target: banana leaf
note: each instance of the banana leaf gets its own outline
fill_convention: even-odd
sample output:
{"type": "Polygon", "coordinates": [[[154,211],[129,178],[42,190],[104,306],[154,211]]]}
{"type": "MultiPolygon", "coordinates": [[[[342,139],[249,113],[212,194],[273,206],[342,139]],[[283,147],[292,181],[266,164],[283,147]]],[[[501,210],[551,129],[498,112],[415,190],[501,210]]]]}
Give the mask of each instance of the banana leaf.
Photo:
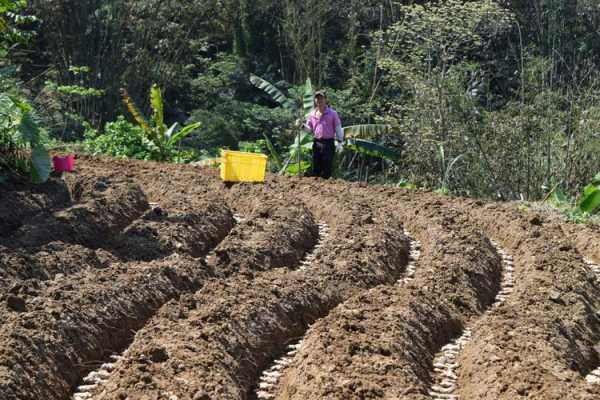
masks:
{"type": "Polygon", "coordinates": [[[138,125],[142,127],[146,135],[150,136],[152,131],[146,120],[133,101],[130,97],[126,89],[121,89],[121,95],[124,103],[138,125]]]}
{"type": "Polygon", "coordinates": [[[593,185],[589,185],[584,188],[584,192],[582,197],[580,200],[578,207],[581,211],[591,213],[595,211],[600,205],[600,189],[593,185]]]}
{"type": "Polygon", "coordinates": [[[370,156],[375,157],[386,159],[395,162],[400,158],[401,154],[400,152],[396,150],[377,143],[361,139],[355,139],[351,138],[346,140],[346,146],[353,151],[370,156]]]}
{"type": "Polygon", "coordinates": [[[197,122],[185,126],[176,133],[171,136],[168,141],[169,146],[170,145],[175,145],[181,140],[197,129],[201,126],[201,122],[197,122]]]}
{"type": "Polygon", "coordinates": [[[278,171],[282,168],[282,164],[281,159],[275,148],[272,143],[268,136],[263,132],[263,136],[265,139],[266,146],[270,153],[272,159],[278,171]]]}
{"type": "Polygon", "coordinates": [[[382,135],[390,133],[392,129],[391,125],[379,124],[364,124],[360,125],[355,125],[343,127],[344,135],[345,138],[352,138],[369,139],[373,140],[378,138],[382,135]]]}
{"type": "Polygon", "coordinates": [[[297,135],[293,143],[289,146],[289,150],[290,154],[293,158],[297,157],[299,151],[302,153],[306,153],[312,151],[313,140],[312,135],[306,132],[303,132],[297,135]]]}
{"type": "Polygon", "coordinates": [[[280,104],[283,107],[287,109],[294,109],[294,103],[289,99],[278,89],[274,85],[267,81],[255,75],[251,75],[250,78],[251,83],[255,85],[255,86],[269,94],[273,100],[280,104]]]}
{"type": "Polygon", "coordinates": [[[305,85],[305,89],[303,97],[303,110],[305,118],[309,116],[308,115],[312,110],[314,106],[314,94],[310,78],[307,78],[305,85]]]}
{"type": "Polygon", "coordinates": [[[300,164],[300,168],[298,163],[294,163],[287,166],[286,171],[288,173],[294,175],[305,172],[311,168],[311,162],[307,161],[302,161],[300,164]]]}

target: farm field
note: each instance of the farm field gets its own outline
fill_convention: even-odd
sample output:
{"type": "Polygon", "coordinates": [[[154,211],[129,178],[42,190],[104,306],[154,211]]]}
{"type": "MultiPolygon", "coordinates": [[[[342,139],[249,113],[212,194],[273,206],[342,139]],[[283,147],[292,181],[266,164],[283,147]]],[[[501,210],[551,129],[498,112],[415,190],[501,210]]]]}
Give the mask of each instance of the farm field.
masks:
{"type": "Polygon", "coordinates": [[[269,176],[265,184],[224,184],[214,169],[149,162],[81,157],[75,173],[37,186],[5,184],[0,192],[0,394],[1,400],[126,399],[136,400],[283,399],[600,399],[600,266],[600,230],[573,225],[545,215],[520,210],[515,204],[490,202],[339,181],[269,176]]]}

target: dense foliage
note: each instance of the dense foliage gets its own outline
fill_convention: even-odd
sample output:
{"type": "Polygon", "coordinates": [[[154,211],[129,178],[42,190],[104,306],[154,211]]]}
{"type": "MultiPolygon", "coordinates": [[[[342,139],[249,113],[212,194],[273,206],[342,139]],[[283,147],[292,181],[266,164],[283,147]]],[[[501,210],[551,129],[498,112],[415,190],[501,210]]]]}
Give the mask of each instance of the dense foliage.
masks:
{"type": "Polygon", "coordinates": [[[35,21],[35,17],[19,14],[27,3],[23,0],[0,0],[0,181],[6,179],[6,174],[29,175],[33,182],[45,182],[50,174],[50,161],[45,145],[47,139],[45,131],[38,126],[35,110],[26,100],[17,81],[14,76],[17,68],[11,58],[18,58],[14,51],[16,46],[27,43],[33,34],[25,32],[21,29],[23,25],[35,21]]]}
{"type": "Polygon", "coordinates": [[[15,13],[25,2],[0,0],[2,35],[4,64],[18,66],[19,95],[26,95],[56,139],[81,139],[88,124],[97,131],[86,135],[90,150],[125,156],[170,159],[174,158],[148,148],[148,135],[117,117],[128,113],[118,90],[125,86],[132,101],[143,106],[139,114],[150,114],[152,108],[144,101],[153,83],[162,89],[164,125],[201,123],[203,127],[180,141],[176,150],[216,155],[219,147],[261,149],[268,154],[279,154],[283,164],[296,146],[310,152],[295,128],[296,112],[279,104],[249,81],[251,75],[261,76],[288,97],[301,99],[307,77],[318,88],[326,88],[331,105],[338,111],[345,126],[377,124],[389,127],[367,137],[353,136],[337,161],[339,177],[389,183],[410,183],[460,194],[509,199],[543,199],[554,187],[575,199],[600,169],[599,104],[600,9],[598,1],[568,0],[511,1],[493,0],[399,1],[232,0],[216,1],[172,0],[31,0],[19,20],[15,13]]]}

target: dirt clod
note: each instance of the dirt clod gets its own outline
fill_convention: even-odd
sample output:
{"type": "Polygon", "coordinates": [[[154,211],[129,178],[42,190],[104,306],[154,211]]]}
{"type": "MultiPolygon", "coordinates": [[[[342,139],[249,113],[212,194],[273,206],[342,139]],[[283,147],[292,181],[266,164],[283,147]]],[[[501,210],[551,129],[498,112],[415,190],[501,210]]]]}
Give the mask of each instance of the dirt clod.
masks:
{"type": "Polygon", "coordinates": [[[152,362],[158,363],[167,361],[169,358],[167,351],[164,347],[160,347],[156,346],[148,349],[148,356],[152,362]]]}
{"type": "Polygon", "coordinates": [[[12,310],[18,312],[22,312],[26,311],[26,303],[24,299],[20,297],[13,294],[9,294],[6,299],[7,306],[12,310]]]}

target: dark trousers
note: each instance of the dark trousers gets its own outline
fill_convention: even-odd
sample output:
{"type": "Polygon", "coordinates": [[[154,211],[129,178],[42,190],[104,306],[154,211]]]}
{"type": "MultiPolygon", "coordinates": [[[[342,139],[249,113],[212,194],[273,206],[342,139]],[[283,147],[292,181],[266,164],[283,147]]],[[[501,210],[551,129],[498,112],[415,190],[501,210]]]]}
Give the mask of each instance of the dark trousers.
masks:
{"type": "Polygon", "coordinates": [[[334,139],[314,139],[313,146],[313,167],[312,176],[321,177],[326,179],[331,177],[333,160],[335,152],[335,148],[334,139]]]}

